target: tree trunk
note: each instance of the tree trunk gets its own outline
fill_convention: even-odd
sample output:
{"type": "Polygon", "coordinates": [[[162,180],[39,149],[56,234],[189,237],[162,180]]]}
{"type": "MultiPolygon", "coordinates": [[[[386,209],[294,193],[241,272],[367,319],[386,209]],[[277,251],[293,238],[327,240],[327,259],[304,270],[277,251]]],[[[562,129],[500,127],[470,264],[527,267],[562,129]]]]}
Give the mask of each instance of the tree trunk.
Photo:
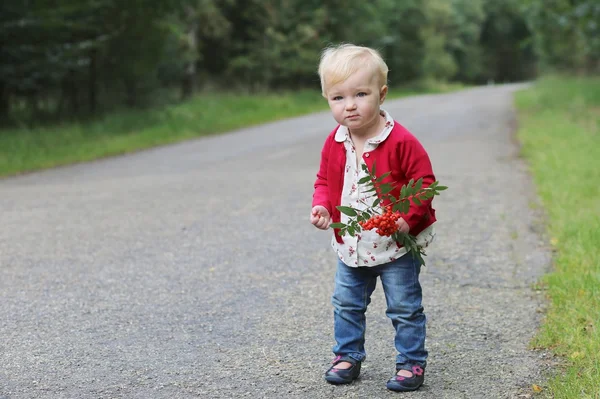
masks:
{"type": "Polygon", "coordinates": [[[92,114],[96,112],[97,106],[97,49],[92,49],[90,56],[89,72],[88,83],[88,93],[89,109],[92,114]]]}
{"type": "Polygon", "coordinates": [[[10,100],[8,91],[4,82],[0,81],[0,122],[8,120],[10,109],[10,100]]]}
{"type": "Polygon", "coordinates": [[[136,107],[137,105],[137,92],[135,79],[130,78],[126,78],[125,77],[124,82],[126,93],[126,104],[131,108],[136,107]]]}
{"type": "Polygon", "coordinates": [[[69,102],[69,108],[70,112],[74,115],[78,114],[79,112],[78,92],[77,87],[75,80],[75,72],[72,70],[70,70],[65,78],[64,87],[65,92],[66,90],[66,96],[69,102]]]}
{"type": "Polygon", "coordinates": [[[196,67],[198,46],[197,40],[198,32],[198,24],[195,10],[189,6],[186,9],[186,20],[188,21],[186,38],[184,52],[187,56],[187,62],[182,80],[182,90],[181,95],[182,99],[186,99],[190,97],[194,94],[196,82],[196,75],[197,71],[196,67]]]}
{"type": "Polygon", "coordinates": [[[195,69],[191,64],[186,67],[186,70],[182,79],[182,87],[181,96],[182,100],[188,99],[194,94],[195,88],[195,69]]]}

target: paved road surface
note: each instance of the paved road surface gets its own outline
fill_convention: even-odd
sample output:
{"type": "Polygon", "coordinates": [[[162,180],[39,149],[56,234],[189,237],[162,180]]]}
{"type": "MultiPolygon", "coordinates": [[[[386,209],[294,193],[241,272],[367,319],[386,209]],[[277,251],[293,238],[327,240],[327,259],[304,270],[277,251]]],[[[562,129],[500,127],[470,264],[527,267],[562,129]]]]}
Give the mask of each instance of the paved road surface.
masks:
{"type": "MultiPolygon", "coordinates": [[[[327,112],[120,157],[0,180],[0,398],[390,398],[399,396],[384,389],[394,366],[393,329],[385,316],[382,292],[378,287],[368,313],[367,352],[361,379],[351,386],[336,387],[325,384],[321,376],[332,356],[332,311],[330,303],[336,255],[329,249],[329,232],[316,231],[307,221],[321,144],[334,123],[327,112]]],[[[474,88],[453,94],[423,96],[387,102],[384,107],[421,139],[432,159],[438,179],[451,188],[434,201],[439,217],[438,236],[422,275],[430,357],[424,388],[406,398],[523,398],[532,382],[539,382],[543,371],[543,354],[526,350],[538,322],[543,298],[530,287],[549,266],[549,254],[540,237],[531,184],[511,133],[515,125],[511,98],[518,85],[474,88]]]]}

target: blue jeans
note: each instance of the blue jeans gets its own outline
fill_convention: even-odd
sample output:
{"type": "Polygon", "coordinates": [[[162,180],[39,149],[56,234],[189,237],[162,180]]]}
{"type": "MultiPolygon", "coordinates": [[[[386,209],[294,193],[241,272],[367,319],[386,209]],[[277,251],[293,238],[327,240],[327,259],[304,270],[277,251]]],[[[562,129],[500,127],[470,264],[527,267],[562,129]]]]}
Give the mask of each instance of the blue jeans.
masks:
{"type": "Polygon", "coordinates": [[[408,253],[395,261],[373,267],[350,267],[339,260],[335,280],[335,289],[332,298],[334,309],[334,332],[336,344],[333,348],[334,355],[348,356],[362,362],[366,356],[364,345],[366,324],[365,312],[371,300],[371,295],[375,288],[377,277],[381,279],[387,305],[386,315],[390,318],[396,331],[395,344],[398,354],[396,360],[396,365],[418,365],[425,367],[428,353],[425,349],[426,321],[422,305],[422,292],[419,280],[420,267],[419,262],[414,260],[412,254],[408,253]]]}

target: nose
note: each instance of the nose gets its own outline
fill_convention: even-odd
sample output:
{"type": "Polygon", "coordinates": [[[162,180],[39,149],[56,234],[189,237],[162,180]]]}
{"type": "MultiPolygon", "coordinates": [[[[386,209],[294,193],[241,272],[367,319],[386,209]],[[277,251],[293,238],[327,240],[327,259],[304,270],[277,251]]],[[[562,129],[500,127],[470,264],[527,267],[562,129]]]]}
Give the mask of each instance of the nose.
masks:
{"type": "Polygon", "coordinates": [[[356,108],[356,104],[353,98],[351,98],[347,100],[345,106],[347,111],[348,110],[354,110],[356,108]]]}

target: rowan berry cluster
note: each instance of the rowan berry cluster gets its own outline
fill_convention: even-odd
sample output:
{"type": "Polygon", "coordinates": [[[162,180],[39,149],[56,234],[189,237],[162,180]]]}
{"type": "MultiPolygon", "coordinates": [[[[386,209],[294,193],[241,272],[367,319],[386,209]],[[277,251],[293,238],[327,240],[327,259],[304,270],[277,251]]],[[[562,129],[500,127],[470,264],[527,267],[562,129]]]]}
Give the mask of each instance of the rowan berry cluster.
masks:
{"type": "Polygon", "coordinates": [[[371,230],[376,228],[376,233],[382,236],[390,236],[394,234],[398,229],[396,222],[401,216],[400,212],[393,212],[391,206],[385,207],[385,212],[381,215],[374,215],[370,218],[368,220],[359,222],[359,224],[363,229],[367,230],[371,230]]]}

